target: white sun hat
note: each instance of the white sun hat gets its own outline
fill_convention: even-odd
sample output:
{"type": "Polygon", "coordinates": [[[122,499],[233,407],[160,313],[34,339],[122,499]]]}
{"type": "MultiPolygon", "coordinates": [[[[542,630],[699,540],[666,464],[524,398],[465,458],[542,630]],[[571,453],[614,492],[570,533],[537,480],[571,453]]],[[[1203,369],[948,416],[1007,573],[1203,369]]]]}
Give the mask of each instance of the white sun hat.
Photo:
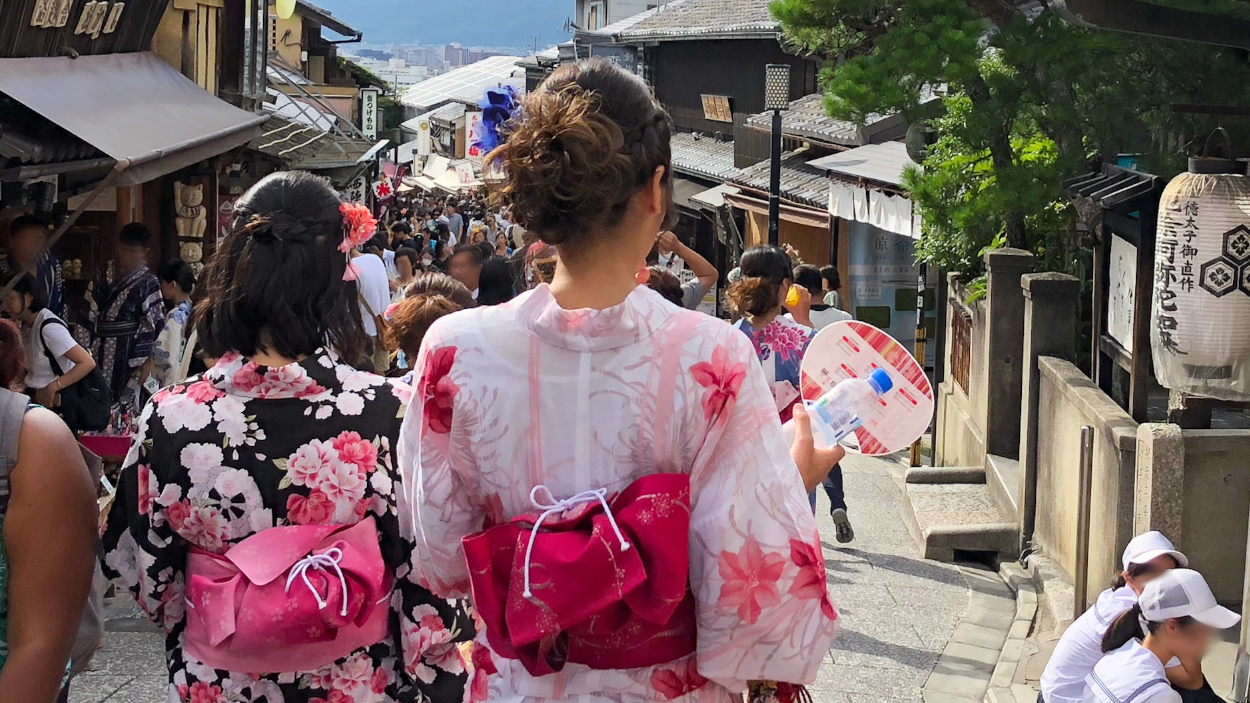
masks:
{"type": "Polygon", "coordinates": [[[1130,541],[1123,553],[1123,567],[1126,571],[1131,564],[1145,564],[1162,555],[1171,555],[1180,567],[1184,568],[1189,566],[1189,560],[1184,554],[1177,550],[1171,541],[1158,531],[1150,531],[1137,536],[1130,541]]]}
{"type": "Polygon", "coordinates": [[[1202,575],[1196,571],[1185,569],[1170,570],[1147,584],[1139,600],[1144,619],[1151,622],[1159,622],[1187,616],[1216,629],[1227,629],[1237,625],[1241,616],[1219,605],[1202,575]]]}

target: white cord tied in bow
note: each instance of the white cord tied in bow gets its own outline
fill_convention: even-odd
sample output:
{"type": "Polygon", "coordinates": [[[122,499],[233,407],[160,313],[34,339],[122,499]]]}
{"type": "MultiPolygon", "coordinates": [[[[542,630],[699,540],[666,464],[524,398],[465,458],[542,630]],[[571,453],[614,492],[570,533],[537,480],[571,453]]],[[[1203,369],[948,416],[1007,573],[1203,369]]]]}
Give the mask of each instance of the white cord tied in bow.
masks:
{"type": "Polygon", "coordinates": [[[348,589],[345,576],[339,565],[343,557],[343,553],[339,548],[334,547],[321,554],[311,554],[292,566],[285,587],[285,592],[289,594],[291,586],[297,577],[302,578],[305,584],[316,600],[320,609],[324,609],[328,604],[320,595],[309,579],[307,573],[308,569],[315,569],[327,572],[333,570],[338,577],[342,588],[342,606],[340,615],[345,617],[347,613],[348,599],[348,589]]]}
{"type": "Polygon", "coordinates": [[[581,492],[568,499],[556,500],[550,490],[544,485],[537,485],[531,490],[530,500],[535,509],[544,510],[534,524],[527,547],[523,571],[524,575],[524,597],[532,597],[530,585],[530,567],[533,548],[542,523],[549,517],[567,511],[584,504],[597,501],[601,504],[610,523],[618,538],[622,551],[628,551],[630,547],[615,519],[607,499],[607,489],[603,488],[581,492]],[[548,500],[540,503],[537,495],[540,489],[545,492],[548,500]]]}

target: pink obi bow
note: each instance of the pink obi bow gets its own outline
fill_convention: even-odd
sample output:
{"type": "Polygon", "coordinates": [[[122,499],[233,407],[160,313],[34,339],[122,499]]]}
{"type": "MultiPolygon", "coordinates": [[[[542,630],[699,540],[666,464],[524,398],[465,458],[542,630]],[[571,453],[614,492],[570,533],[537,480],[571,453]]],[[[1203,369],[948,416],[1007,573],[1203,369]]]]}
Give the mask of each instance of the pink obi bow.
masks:
{"type": "Polygon", "coordinates": [[[268,528],[242,541],[220,556],[192,547],[187,560],[187,626],[184,637],[186,650],[197,660],[214,668],[239,672],[276,673],[315,670],[357,650],[388,638],[391,577],[381,556],[376,525],[371,516],[354,525],[305,525],[268,528]]]}
{"type": "Polygon", "coordinates": [[[463,539],[476,610],[485,623],[490,646],[499,655],[520,660],[531,675],[541,676],[562,670],[567,661],[599,669],[622,669],[652,666],[683,658],[696,650],[695,605],[688,586],[688,544],[690,513],[690,477],[678,474],[657,474],[641,478],[613,497],[603,489],[585,492],[564,500],[554,500],[544,486],[536,486],[530,499],[537,510],[463,539]]]}

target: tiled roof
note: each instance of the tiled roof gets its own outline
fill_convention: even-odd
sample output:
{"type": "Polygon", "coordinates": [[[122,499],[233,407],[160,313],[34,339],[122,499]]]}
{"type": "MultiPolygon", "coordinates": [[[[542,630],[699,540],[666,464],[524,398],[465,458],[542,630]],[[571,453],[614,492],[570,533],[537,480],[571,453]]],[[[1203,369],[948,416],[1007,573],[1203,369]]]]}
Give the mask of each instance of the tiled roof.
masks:
{"type": "Polygon", "coordinates": [[[770,15],[769,0],[682,0],[661,5],[641,20],[618,33],[623,41],[649,41],[776,36],[779,32],[779,23],[770,15]]]}
{"type": "MultiPolygon", "coordinates": [[[[822,209],[828,208],[829,196],[829,182],[823,170],[809,166],[807,162],[809,155],[803,151],[786,153],[782,155],[781,196],[784,199],[822,209]]],[[[770,170],[771,166],[770,161],[766,160],[757,164],[740,170],[737,175],[730,179],[731,183],[765,193],[769,192],[770,170]]]]}
{"type": "Polygon", "coordinates": [[[708,137],[699,137],[691,133],[676,133],[671,138],[672,160],[674,171],[722,182],[735,174],[737,170],[734,165],[734,145],[732,141],[724,142],[708,137]]]}
{"type": "MultiPolygon", "coordinates": [[[[783,133],[787,136],[849,146],[857,146],[863,143],[861,128],[853,122],[839,120],[829,117],[824,107],[823,94],[812,94],[792,102],[789,109],[782,111],[783,133]]],[[[746,122],[749,127],[769,131],[772,126],[772,111],[768,111],[751,116],[746,122]]]]}
{"type": "MultiPolygon", "coordinates": [[[[905,122],[900,115],[887,115],[871,114],[866,117],[863,125],[830,117],[825,110],[823,94],[817,93],[802,97],[792,102],[790,108],[782,111],[783,121],[783,132],[786,136],[844,146],[855,147],[874,141],[882,141],[880,134],[886,131],[904,126],[905,122]]],[[[767,111],[751,116],[746,123],[749,128],[765,131],[771,131],[772,111],[767,111]]],[[[925,88],[921,94],[919,103],[927,104],[941,99],[943,89],[925,88]]]]}
{"type": "Polygon", "coordinates": [[[668,2],[609,24],[596,30],[578,30],[576,33],[578,37],[583,38],[587,36],[596,37],[614,37],[632,29],[642,22],[663,11],[665,12],[689,0],[670,0],[668,2]]]}

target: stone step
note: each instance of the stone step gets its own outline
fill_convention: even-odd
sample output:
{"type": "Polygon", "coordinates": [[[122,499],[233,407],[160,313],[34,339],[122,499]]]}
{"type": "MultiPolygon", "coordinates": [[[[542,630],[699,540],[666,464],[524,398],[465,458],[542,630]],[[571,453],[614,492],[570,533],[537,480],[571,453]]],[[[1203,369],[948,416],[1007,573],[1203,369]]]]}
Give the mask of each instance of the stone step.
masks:
{"type": "Polygon", "coordinates": [[[944,467],[922,466],[908,469],[905,475],[905,481],[909,484],[985,484],[987,480],[986,470],[981,467],[944,467]]]}
{"type": "Polygon", "coordinates": [[[940,484],[908,483],[903,508],[905,521],[924,558],[942,561],[954,561],[956,551],[992,552],[1007,560],[1014,560],[1018,555],[1018,525],[997,504],[988,486],[984,484],[940,484]]]}
{"type": "Polygon", "coordinates": [[[1019,512],[1018,501],[1021,471],[1021,465],[1018,460],[991,454],[986,456],[986,482],[989,487],[998,507],[1004,511],[1010,520],[1018,520],[1019,512]]]}

